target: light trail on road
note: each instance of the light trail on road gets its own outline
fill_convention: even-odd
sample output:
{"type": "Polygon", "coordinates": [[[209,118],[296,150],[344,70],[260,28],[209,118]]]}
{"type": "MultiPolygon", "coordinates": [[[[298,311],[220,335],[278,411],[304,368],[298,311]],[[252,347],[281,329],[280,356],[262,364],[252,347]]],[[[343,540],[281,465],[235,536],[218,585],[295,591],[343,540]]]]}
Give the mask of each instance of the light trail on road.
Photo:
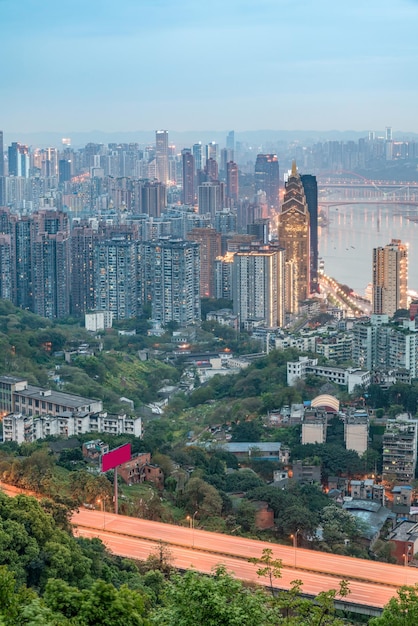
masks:
{"type": "Polygon", "coordinates": [[[312,594],[338,587],[339,580],[349,580],[351,592],[348,601],[371,606],[382,607],[396,592],[397,588],[403,585],[415,585],[418,581],[418,571],[413,568],[336,555],[310,550],[205,531],[195,528],[193,535],[190,528],[106,513],[105,528],[103,532],[103,516],[101,512],[81,510],[72,517],[78,536],[100,537],[112,552],[133,558],[138,550],[138,558],[144,558],[156,550],[157,542],[162,541],[170,546],[176,566],[187,570],[190,566],[207,573],[220,562],[241,579],[255,581],[255,568],[247,562],[250,557],[261,557],[264,548],[272,549],[273,557],[283,561],[283,576],[278,586],[289,589],[291,580],[302,579],[304,593],[312,594]]]}

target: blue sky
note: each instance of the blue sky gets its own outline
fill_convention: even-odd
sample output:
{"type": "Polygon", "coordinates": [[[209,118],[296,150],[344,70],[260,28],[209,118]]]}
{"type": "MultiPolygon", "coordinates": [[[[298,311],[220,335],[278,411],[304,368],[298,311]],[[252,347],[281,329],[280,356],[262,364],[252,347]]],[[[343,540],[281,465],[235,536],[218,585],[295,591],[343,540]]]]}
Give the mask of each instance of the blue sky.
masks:
{"type": "Polygon", "coordinates": [[[418,0],[209,0],[0,0],[0,39],[3,51],[0,73],[0,128],[9,132],[59,131],[65,133],[98,129],[109,131],[145,130],[163,128],[175,130],[216,129],[254,130],[259,129],[366,130],[392,126],[394,130],[418,132],[418,0]]]}

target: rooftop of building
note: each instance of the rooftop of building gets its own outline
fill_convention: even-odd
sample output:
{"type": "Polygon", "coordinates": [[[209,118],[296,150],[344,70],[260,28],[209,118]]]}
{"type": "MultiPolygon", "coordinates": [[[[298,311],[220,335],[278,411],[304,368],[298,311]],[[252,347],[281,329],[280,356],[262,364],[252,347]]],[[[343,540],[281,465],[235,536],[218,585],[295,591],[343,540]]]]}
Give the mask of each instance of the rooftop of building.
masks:
{"type": "Polygon", "coordinates": [[[1,376],[0,377],[0,383],[15,384],[15,383],[24,382],[27,380],[24,378],[12,376],[3,375],[1,376]]]}
{"type": "Polygon", "coordinates": [[[222,448],[232,453],[248,453],[252,450],[258,450],[262,452],[276,452],[280,450],[283,445],[279,442],[230,442],[222,445],[222,448]]]}
{"type": "MultiPolygon", "coordinates": [[[[18,392],[20,396],[23,396],[27,398],[39,399],[59,405],[67,406],[68,405],[77,407],[87,405],[97,401],[97,400],[63,392],[47,389],[31,385],[27,385],[27,388],[18,392]]],[[[24,380],[23,378],[18,380],[24,380]]]]}
{"type": "Polygon", "coordinates": [[[361,531],[361,536],[369,540],[373,540],[380,531],[387,520],[396,517],[389,509],[381,505],[377,501],[367,500],[351,499],[344,502],[343,507],[364,524],[364,530],[361,531]]]}
{"type": "Polygon", "coordinates": [[[390,540],[403,542],[414,541],[418,540],[418,523],[414,521],[403,520],[395,527],[389,535],[388,538],[390,540]]]}

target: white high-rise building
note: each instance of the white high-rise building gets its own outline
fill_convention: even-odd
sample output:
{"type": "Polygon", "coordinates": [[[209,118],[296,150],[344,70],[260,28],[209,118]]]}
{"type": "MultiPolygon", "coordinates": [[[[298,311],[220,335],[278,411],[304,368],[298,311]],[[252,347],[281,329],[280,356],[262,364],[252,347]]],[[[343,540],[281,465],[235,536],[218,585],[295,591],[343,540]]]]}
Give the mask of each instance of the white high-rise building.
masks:
{"type": "Polygon", "coordinates": [[[233,262],[233,297],[234,313],[239,314],[241,324],[245,326],[254,322],[262,323],[268,327],[281,327],[284,322],[284,251],[280,249],[273,249],[267,246],[257,250],[236,252],[233,262]]]}

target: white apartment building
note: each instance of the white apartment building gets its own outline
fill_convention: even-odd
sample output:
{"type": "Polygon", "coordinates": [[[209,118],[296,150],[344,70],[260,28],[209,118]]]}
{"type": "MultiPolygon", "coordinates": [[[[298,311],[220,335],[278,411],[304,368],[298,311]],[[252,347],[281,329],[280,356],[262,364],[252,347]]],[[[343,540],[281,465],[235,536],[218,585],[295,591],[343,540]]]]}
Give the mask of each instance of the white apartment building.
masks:
{"type": "Polygon", "coordinates": [[[47,415],[25,415],[21,413],[13,413],[6,415],[3,419],[3,442],[13,441],[19,444],[26,442],[32,442],[50,436],[62,437],[66,438],[87,433],[106,433],[114,435],[129,434],[138,437],[142,437],[142,419],[138,417],[132,417],[125,414],[117,415],[102,412],[93,414],[73,414],[57,416],[47,415]]]}
{"type": "Polygon", "coordinates": [[[351,393],[356,385],[367,387],[370,383],[370,372],[356,368],[349,368],[345,369],[336,367],[318,365],[318,360],[309,358],[305,356],[301,356],[298,361],[287,362],[287,385],[294,386],[299,379],[303,379],[307,374],[311,374],[325,378],[329,381],[348,388],[348,392],[351,393]]]}
{"type": "Polygon", "coordinates": [[[24,415],[51,415],[53,416],[65,414],[69,412],[76,414],[93,413],[102,411],[103,407],[102,401],[48,389],[44,389],[40,387],[28,384],[27,380],[18,377],[10,376],[0,376],[0,412],[5,415],[13,412],[20,413],[24,415]]]}

